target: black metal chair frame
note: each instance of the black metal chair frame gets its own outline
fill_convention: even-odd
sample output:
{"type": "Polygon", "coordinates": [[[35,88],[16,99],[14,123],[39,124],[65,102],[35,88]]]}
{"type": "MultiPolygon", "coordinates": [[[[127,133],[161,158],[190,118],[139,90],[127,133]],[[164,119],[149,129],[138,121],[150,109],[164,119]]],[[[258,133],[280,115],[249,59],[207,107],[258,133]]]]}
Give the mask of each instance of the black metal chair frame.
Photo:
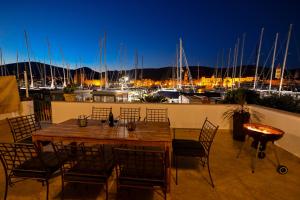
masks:
{"type": "Polygon", "coordinates": [[[115,160],[117,180],[117,194],[119,197],[119,191],[121,187],[127,188],[131,188],[154,189],[153,186],[160,186],[164,194],[164,199],[166,199],[167,187],[167,162],[168,164],[167,156],[165,151],[160,151],[142,150],[123,148],[114,148],[114,158],[115,160]]]}
{"type": "Polygon", "coordinates": [[[176,171],[176,186],[178,183],[178,156],[191,157],[199,157],[202,165],[204,168],[206,164],[207,166],[209,175],[211,182],[212,187],[214,187],[214,185],[210,170],[210,166],[209,162],[211,145],[212,145],[215,136],[219,127],[220,126],[217,126],[212,123],[206,118],[201,129],[199,136],[198,141],[194,140],[176,139],[175,136],[175,130],[174,128],[173,145],[173,164],[175,165],[176,171]],[[199,147],[199,148],[197,150],[193,149],[195,144],[199,147]],[[200,148],[203,152],[204,153],[199,153],[199,149],[200,148]],[[182,144],[184,145],[180,147],[181,143],[182,144]]]}
{"type": "Polygon", "coordinates": [[[103,120],[108,121],[109,115],[109,114],[112,110],[112,108],[95,107],[94,107],[92,107],[92,112],[91,119],[96,120],[103,120]]]}
{"type": "Polygon", "coordinates": [[[108,199],[108,179],[113,169],[113,160],[111,157],[110,161],[105,154],[104,147],[103,145],[97,145],[87,146],[82,143],[78,144],[72,143],[72,145],[65,145],[61,143],[52,144],[55,152],[62,165],[62,198],[64,198],[64,183],[67,182],[75,183],[94,184],[105,185],[106,199],[108,199]]]}
{"type": "Polygon", "coordinates": [[[168,122],[170,125],[170,122],[168,116],[168,111],[167,107],[166,109],[150,109],[146,108],[146,118],[145,116],[144,121],[149,122],[168,122]]]}
{"type": "Polygon", "coordinates": [[[8,192],[8,186],[13,186],[13,184],[26,179],[31,179],[41,181],[44,187],[44,181],[46,184],[47,189],[46,194],[46,199],[48,199],[49,191],[49,179],[60,169],[59,162],[57,161],[55,156],[52,152],[40,152],[38,148],[34,144],[20,143],[0,143],[0,159],[4,169],[5,177],[5,187],[4,200],[6,200],[8,192]],[[49,161],[54,161],[55,158],[55,162],[51,163],[49,161]],[[53,154],[52,159],[49,157],[53,154]]]}
{"type": "Polygon", "coordinates": [[[7,118],[11,131],[13,136],[14,142],[23,143],[32,143],[31,136],[34,132],[41,129],[41,126],[39,121],[36,121],[37,117],[36,119],[35,114],[29,114],[31,115],[20,116],[11,118],[7,118]]]}
{"type": "Polygon", "coordinates": [[[118,118],[119,122],[118,124],[123,123],[125,124],[129,122],[133,122],[140,121],[140,108],[122,108],[121,106],[120,110],[120,114],[118,118]]]}

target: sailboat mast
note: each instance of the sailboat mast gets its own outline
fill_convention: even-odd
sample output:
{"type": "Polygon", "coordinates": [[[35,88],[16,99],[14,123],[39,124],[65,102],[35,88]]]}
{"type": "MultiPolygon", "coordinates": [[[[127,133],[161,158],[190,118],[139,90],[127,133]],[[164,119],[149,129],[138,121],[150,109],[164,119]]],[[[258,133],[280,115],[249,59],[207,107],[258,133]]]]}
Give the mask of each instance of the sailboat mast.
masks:
{"type": "Polygon", "coordinates": [[[44,65],[43,63],[44,67],[44,86],[48,85],[47,84],[47,73],[45,63],[45,57],[44,59],[44,65]]]}
{"type": "Polygon", "coordinates": [[[52,63],[51,54],[50,43],[48,39],[47,38],[48,50],[48,54],[50,62],[50,67],[51,81],[51,86],[49,87],[54,88],[54,80],[53,76],[52,63]]]}
{"type": "Polygon", "coordinates": [[[236,58],[236,54],[237,46],[235,43],[234,52],[233,61],[231,71],[232,69],[231,74],[231,81],[232,79],[231,87],[233,87],[234,83],[234,70],[236,58]]]}
{"type": "Polygon", "coordinates": [[[218,75],[218,71],[219,59],[219,51],[217,54],[217,58],[215,70],[215,77],[216,79],[218,75]]]}
{"type": "Polygon", "coordinates": [[[5,66],[2,66],[2,50],[0,47],[0,62],[1,72],[1,76],[5,75],[3,73],[3,67],[5,66]]]}
{"type": "Polygon", "coordinates": [[[99,74],[100,84],[100,88],[102,88],[102,84],[101,86],[102,82],[102,57],[103,51],[102,53],[103,42],[101,37],[100,36],[99,43],[99,74]]]}
{"type": "Polygon", "coordinates": [[[80,57],[79,66],[79,72],[80,76],[79,74],[80,80],[80,87],[82,88],[83,87],[82,78],[83,80],[82,71],[81,59],[80,57]]]}
{"type": "Polygon", "coordinates": [[[82,84],[84,87],[86,77],[85,72],[84,65],[82,65],[82,84]]]}
{"type": "Polygon", "coordinates": [[[17,79],[19,82],[19,71],[18,58],[18,50],[16,56],[16,62],[17,60],[16,65],[16,69],[17,67],[16,71],[17,79]]]}
{"type": "Polygon", "coordinates": [[[235,86],[236,72],[238,60],[239,50],[240,42],[240,38],[237,39],[237,44],[236,55],[234,69],[234,77],[233,82],[234,80],[234,86],[235,86]]]}
{"type": "Polygon", "coordinates": [[[258,54],[257,56],[256,67],[254,80],[254,84],[253,88],[254,90],[256,89],[257,81],[258,77],[257,77],[259,62],[260,58],[261,46],[263,37],[264,29],[263,27],[261,30],[259,45],[258,54]]]}
{"type": "Polygon", "coordinates": [[[105,89],[109,88],[108,87],[108,74],[107,70],[106,57],[106,31],[104,34],[104,60],[105,74],[105,89]]]}
{"type": "Polygon", "coordinates": [[[6,66],[5,59],[3,59],[4,70],[4,74],[5,76],[9,75],[9,73],[6,66]]]}
{"type": "Polygon", "coordinates": [[[241,56],[240,62],[239,73],[239,79],[238,86],[240,89],[241,80],[241,76],[243,63],[244,49],[245,39],[246,35],[244,32],[243,37],[242,43],[241,56]]]}
{"type": "Polygon", "coordinates": [[[125,45],[124,48],[124,60],[123,58],[124,66],[124,75],[126,78],[127,74],[126,68],[127,60],[127,49],[125,45]]]}
{"type": "Polygon", "coordinates": [[[186,55],[184,49],[182,49],[183,54],[186,68],[188,75],[188,77],[190,84],[192,87],[193,92],[195,93],[195,89],[193,83],[191,71],[190,71],[188,62],[187,61],[186,55]]]}
{"type": "Polygon", "coordinates": [[[137,75],[138,61],[138,52],[136,48],[135,53],[135,65],[134,74],[135,84],[137,80],[137,75]]]}
{"type": "Polygon", "coordinates": [[[179,69],[178,61],[179,57],[178,59],[178,43],[176,46],[176,86],[178,89],[179,81],[179,70],[178,67],[179,69]]]}
{"type": "Polygon", "coordinates": [[[28,43],[28,39],[26,31],[24,31],[26,44],[27,50],[28,60],[30,73],[30,77],[31,83],[30,84],[30,88],[33,88],[34,87],[32,73],[31,63],[30,59],[30,55],[28,43]]]}
{"type": "Polygon", "coordinates": [[[61,47],[60,50],[62,58],[63,72],[63,87],[66,87],[66,83],[65,68],[65,62],[63,52],[61,47]]]}
{"type": "Polygon", "coordinates": [[[221,69],[220,73],[221,83],[222,85],[223,79],[223,74],[224,60],[224,47],[222,50],[221,64],[221,69]]]}
{"type": "Polygon", "coordinates": [[[142,81],[143,77],[143,66],[144,58],[142,54],[141,59],[141,75],[140,76],[142,81]]]}
{"type": "Polygon", "coordinates": [[[278,35],[280,34],[276,33],[275,41],[274,44],[274,48],[272,61],[271,70],[270,78],[269,87],[269,92],[271,92],[272,81],[274,68],[275,61],[276,55],[277,45],[278,39],[278,35]]]}
{"type": "Polygon", "coordinates": [[[227,68],[225,74],[225,78],[228,77],[229,77],[229,70],[231,58],[231,48],[229,48],[228,57],[227,64],[227,68]]]}
{"type": "Polygon", "coordinates": [[[199,80],[199,64],[198,62],[197,69],[197,80],[199,80]]]}
{"type": "Polygon", "coordinates": [[[218,73],[219,59],[219,53],[221,52],[218,52],[217,55],[217,59],[215,69],[214,78],[213,82],[214,81],[213,83],[216,87],[218,84],[218,73]]]}
{"type": "Polygon", "coordinates": [[[183,72],[182,65],[182,52],[183,54],[182,49],[182,40],[180,37],[179,41],[180,45],[179,50],[179,89],[182,89],[182,70],[183,72]]]}
{"type": "Polygon", "coordinates": [[[281,73],[281,76],[279,90],[279,94],[281,94],[283,81],[285,68],[286,68],[286,63],[288,51],[289,47],[290,39],[292,28],[292,24],[290,24],[288,35],[288,39],[287,40],[285,54],[284,58],[283,65],[281,73]]]}
{"type": "Polygon", "coordinates": [[[71,84],[73,81],[73,79],[71,75],[72,75],[70,69],[70,64],[68,64],[68,77],[67,81],[68,79],[68,84],[71,84]]]}

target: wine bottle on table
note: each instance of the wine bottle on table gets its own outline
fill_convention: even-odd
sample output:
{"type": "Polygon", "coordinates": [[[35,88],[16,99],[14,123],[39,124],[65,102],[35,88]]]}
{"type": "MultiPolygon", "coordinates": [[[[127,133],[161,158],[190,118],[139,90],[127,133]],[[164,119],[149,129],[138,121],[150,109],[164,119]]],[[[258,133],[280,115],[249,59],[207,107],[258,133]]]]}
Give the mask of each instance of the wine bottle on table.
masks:
{"type": "Polygon", "coordinates": [[[112,111],[112,109],[110,109],[109,118],[109,126],[112,127],[114,126],[114,119],[112,111]]]}

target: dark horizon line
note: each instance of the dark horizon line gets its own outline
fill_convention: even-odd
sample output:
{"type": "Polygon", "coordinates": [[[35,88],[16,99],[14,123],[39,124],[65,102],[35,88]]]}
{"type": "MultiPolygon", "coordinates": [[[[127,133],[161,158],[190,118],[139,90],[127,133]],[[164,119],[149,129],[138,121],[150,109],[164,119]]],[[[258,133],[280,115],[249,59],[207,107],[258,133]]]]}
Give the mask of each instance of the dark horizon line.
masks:
{"type": "MultiPolygon", "coordinates": [[[[221,67],[222,66],[216,67],[200,65],[191,65],[187,67],[194,67],[192,68],[198,67],[216,69],[221,69],[234,68],[234,66],[228,66],[230,67],[225,66],[221,67]]],[[[153,69],[172,68],[176,68],[176,66],[172,66],[154,67],[141,67],[139,65],[137,69],[153,69]]],[[[99,68],[99,66],[92,68],[94,67],[86,66],[83,66],[75,68],[70,68],[71,70],[75,70],[83,68],[88,68],[94,71],[95,68],[99,68]]],[[[38,61],[29,61],[32,63],[37,63],[50,66],[50,65],[51,64],[38,61]]],[[[17,63],[17,62],[12,62],[14,63],[7,63],[0,65],[0,67],[3,67],[9,65],[16,65],[17,63]]],[[[255,67],[255,64],[244,64],[246,65],[242,65],[242,67],[251,67],[251,66],[255,67]]],[[[67,67],[60,66],[52,64],[51,66],[58,68],[64,68],[66,69],[67,67]]],[[[300,69],[300,65],[299,67],[290,67],[287,69],[294,70],[300,69]]],[[[30,63],[27,61],[21,61],[23,62],[18,62],[18,63],[19,64],[30,63]]],[[[259,68],[271,68],[271,66],[264,67],[263,65],[260,65],[259,68]]],[[[107,71],[123,71],[120,69],[121,70],[113,69],[115,70],[110,69],[107,71]]],[[[125,69],[127,71],[136,69],[134,67],[133,68],[125,69]]],[[[239,65],[235,66],[238,68],[241,66],[239,65]]],[[[279,65],[277,65],[273,67],[275,68],[279,65]]],[[[182,66],[185,68],[188,66],[182,66]]]]}

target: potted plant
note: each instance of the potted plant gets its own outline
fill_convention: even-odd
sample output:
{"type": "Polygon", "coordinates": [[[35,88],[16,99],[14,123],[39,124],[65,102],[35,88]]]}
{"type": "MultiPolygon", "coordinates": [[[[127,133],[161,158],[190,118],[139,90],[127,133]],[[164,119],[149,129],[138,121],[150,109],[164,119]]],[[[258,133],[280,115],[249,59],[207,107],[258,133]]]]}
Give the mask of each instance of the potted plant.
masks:
{"type": "MultiPolygon", "coordinates": [[[[223,102],[224,103],[232,103],[237,104],[237,107],[232,108],[226,111],[223,115],[224,119],[232,119],[233,126],[233,139],[236,140],[241,141],[245,141],[245,135],[246,135],[244,131],[243,126],[244,123],[248,123],[250,119],[250,113],[248,107],[246,106],[248,98],[251,103],[256,101],[259,97],[254,91],[252,91],[245,89],[239,88],[239,89],[231,91],[228,92],[223,102]]],[[[253,114],[253,117],[257,118],[257,116],[253,114]]]]}
{"type": "Polygon", "coordinates": [[[65,101],[69,102],[76,101],[76,94],[74,94],[74,92],[76,88],[74,85],[68,84],[63,90],[64,94],[63,94],[65,101]]]}

